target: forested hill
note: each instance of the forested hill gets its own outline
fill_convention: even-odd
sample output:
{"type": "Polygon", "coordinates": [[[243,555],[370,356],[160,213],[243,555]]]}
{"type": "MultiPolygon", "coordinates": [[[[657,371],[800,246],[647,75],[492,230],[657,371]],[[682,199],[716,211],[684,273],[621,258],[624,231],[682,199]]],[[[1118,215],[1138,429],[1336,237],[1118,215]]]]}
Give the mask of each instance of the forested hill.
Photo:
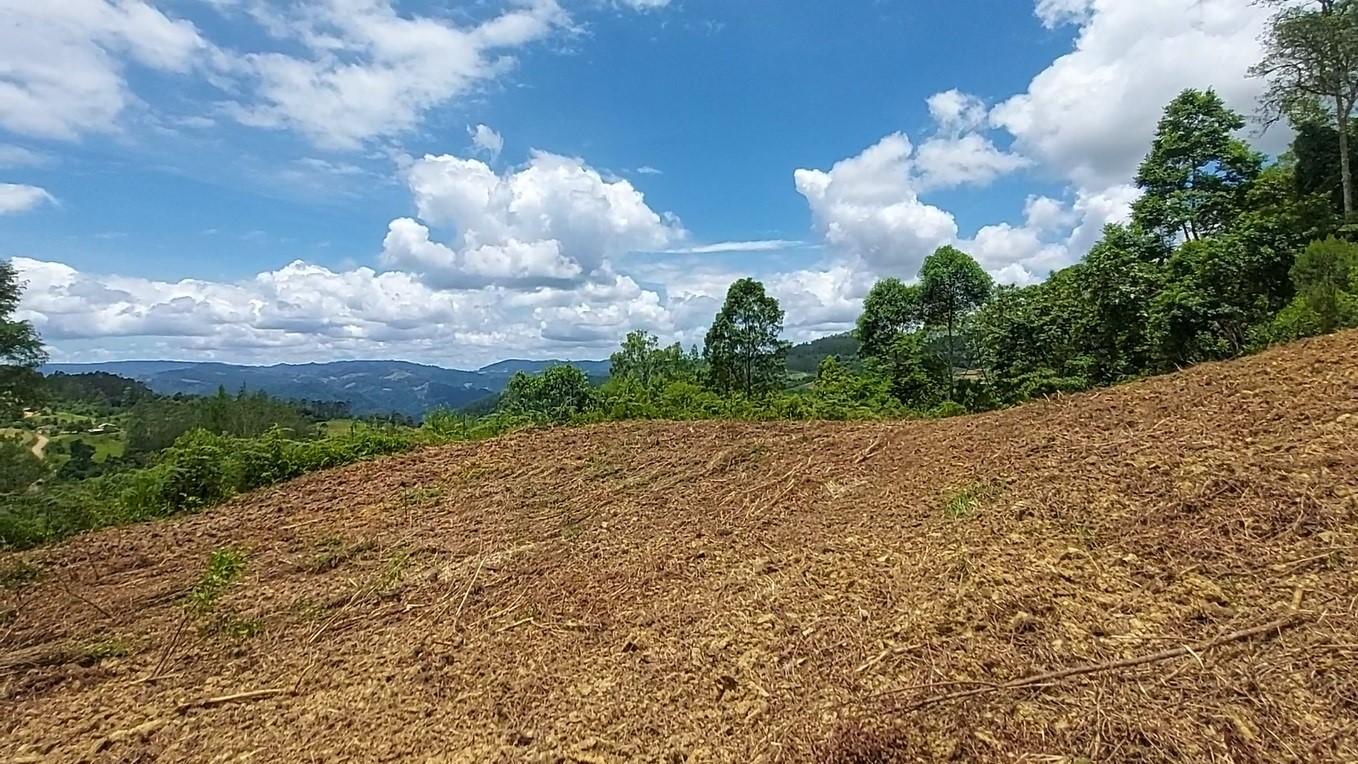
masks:
{"type": "Polygon", "coordinates": [[[591,377],[602,377],[608,374],[608,361],[545,361],[509,360],[472,371],[452,369],[399,361],[347,361],[326,363],[249,366],[215,363],[156,361],[126,361],[86,364],[48,364],[43,372],[76,374],[100,371],[135,379],[149,385],[156,393],[210,395],[222,387],[233,393],[241,389],[264,391],[281,399],[349,401],[356,415],[396,413],[417,417],[436,407],[459,408],[501,392],[516,371],[535,373],[555,364],[575,365],[591,377]]]}
{"type": "MultiPolygon", "coordinates": [[[[253,366],[206,362],[172,361],[117,361],[94,363],[53,363],[41,367],[44,374],[102,372],[140,381],[159,394],[213,395],[222,387],[232,394],[242,389],[266,392],[275,397],[292,400],[343,401],[351,404],[354,415],[397,413],[417,418],[438,406],[459,409],[496,398],[516,373],[539,374],[553,365],[573,365],[597,383],[609,377],[610,362],[508,359],[473,370],[459,370],[402,361],[343,361],[324,363],[253,366]]],[[[856,357],[859,343],[847,332],[790,347],[786,364],[789,371],[813,375],[822,359],[832,355],[847,361],[856,357]]]]}

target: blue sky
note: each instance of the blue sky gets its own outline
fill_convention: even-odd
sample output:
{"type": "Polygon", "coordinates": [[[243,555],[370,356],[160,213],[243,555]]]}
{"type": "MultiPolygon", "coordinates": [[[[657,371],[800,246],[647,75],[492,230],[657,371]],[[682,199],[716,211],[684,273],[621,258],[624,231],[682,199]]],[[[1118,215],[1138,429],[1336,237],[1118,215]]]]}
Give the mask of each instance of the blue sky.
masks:
{"type": "Polygon", "coordinates": [[[1127,185],[1163,103],[1184,87],[1216,87],[1235,108],[1251,113],[1260,84],[1247,78],[1264,12],[1229,0],[957,0],[953,2],[762,0],[534,0],[519,2],[169,0],[0,0],[0,56],[0,257],[12,257],[30,284],[21,315],[37,324],[58,360],[167,357],[258,363],[364,357],[475,365],[507,357],[602,357],[632,327],[689,343],[699,340],[730,280],[749,273],[765,279],[787,308],[788,336],[799,339],[846,329],[874,278],[913,275],[925,254],[944,243],[963,246],[1000,280],[1027,284],[1082,256],[1104,223],[1121,219],[1136,192],[1127,185]]]}

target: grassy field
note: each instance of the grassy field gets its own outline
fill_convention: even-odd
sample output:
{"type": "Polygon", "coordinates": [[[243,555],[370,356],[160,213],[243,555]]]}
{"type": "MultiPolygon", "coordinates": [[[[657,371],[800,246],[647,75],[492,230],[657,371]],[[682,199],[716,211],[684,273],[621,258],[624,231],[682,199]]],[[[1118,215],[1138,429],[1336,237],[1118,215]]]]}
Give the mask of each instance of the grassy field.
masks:
{"type": "Polygon", "coordinates": [[[61,435],[53,438],[53,445],[60,444],[67,446],[71,441],[79,440],[95,448],[94,462],[103,462],[110,458],[119,458],[124,455],[126,446],[125,441],[120,433],[98,435],[80,434],[61,435]]]}
{"type": "MultiPolygon", "coordinates": [[[[124,433],[120,431],[103,434],[71,433],[51,435],[49,450],[54,447],[63,452],[70,442],[80,440],[95,448],[94,461],[102,462],[110,458],[119,458],[124,455],[126,446],[124,433]]],[[[89,419],[59,412],[55,414],[44,414],[33,417],[28,420],[38,426],[50,425],[58,422],[67,423],[82,421],[89,421],[89,419]]],[[[21,437],[26,445],[32,446],[36,442],[37,432],[32,429],[8,427],[0,429],[0,437],[21,437]]]]}
{"type": "Polygon", "coordinates": [[[20,428],[0,428],[0,437],[6,438],[10,438],[18,436],[22,438],[26,444],[30,444],[35,440],[35,435],[34,431],[20,428]]]}
{"type": "Polygon", "coordinates": [[[327,436],[347,433],[360,424],[358,420],[352,419],[335,419],[317,423],[317,430],[319,435],[323,436],[327,436]]]}

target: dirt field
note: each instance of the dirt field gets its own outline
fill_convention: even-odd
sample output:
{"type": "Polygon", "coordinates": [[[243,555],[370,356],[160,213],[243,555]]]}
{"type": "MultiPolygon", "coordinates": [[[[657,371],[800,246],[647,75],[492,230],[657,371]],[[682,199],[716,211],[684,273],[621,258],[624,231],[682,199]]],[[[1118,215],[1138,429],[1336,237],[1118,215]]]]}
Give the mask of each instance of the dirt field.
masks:
{"type": "Polygon", "coordinates": [[[0,556],[10,582],[0,595],[0,760],[39,761],[726,761],[1358,761],[1358,334],[1347,333],[1169,377],[981,416],[909,424],[633,424],[525,434],[489,443],[442,448],[308,477],[194,517],[102,532],[23,555],[0,556]],[[185,597],[204,574],[211,551],[227,546],[245,551],[245,571],[210,610],[186,617],[185,597]]]}

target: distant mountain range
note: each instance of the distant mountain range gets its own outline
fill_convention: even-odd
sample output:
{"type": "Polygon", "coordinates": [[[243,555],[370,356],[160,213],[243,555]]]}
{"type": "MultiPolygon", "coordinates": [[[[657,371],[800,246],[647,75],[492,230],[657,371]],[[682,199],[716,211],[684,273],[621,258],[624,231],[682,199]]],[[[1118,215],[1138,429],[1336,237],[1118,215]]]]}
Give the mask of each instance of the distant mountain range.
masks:
{"type": "Polygon", "coordinates": [[[42,372],[76,374],[100,371],[139,380],[160,394],[212,395],[221,387],[233,393],[241,389],[261,390],[280,398],[350,402],[355,415],[397,413],[417,417],[438,406],[461,408],[501,393],[512,376],[519,371],[537,373],[553,365],[570,364],[596,380],[608,376],[609,361],[551,361],[505,360],[474,371],[458,370],[398,361],[352,361],[264,366],[247,366],[216,363],[159,361],[126,361],[80,364],[47,364],[42,372]]]}

